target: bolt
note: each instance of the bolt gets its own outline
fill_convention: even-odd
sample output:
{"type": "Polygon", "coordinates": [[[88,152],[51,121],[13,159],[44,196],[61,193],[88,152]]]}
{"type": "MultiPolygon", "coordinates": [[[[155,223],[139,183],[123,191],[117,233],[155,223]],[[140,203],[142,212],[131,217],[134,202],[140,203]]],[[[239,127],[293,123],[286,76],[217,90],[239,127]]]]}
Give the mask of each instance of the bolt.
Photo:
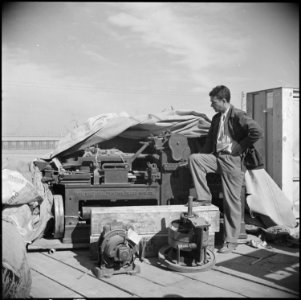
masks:
{"type": "Polygon", "coordinates": [[[55,251],[55,249],[51,248],[53,249],[49,249],[48,253],[51,254],[53,254],[55,251]]]}
{"type": "Polygon", "coordinates": [[[193,196],[189,196],[188,199],[188,217],[191,217],[192,216],[192,212],[193,200],[193,196]]]}

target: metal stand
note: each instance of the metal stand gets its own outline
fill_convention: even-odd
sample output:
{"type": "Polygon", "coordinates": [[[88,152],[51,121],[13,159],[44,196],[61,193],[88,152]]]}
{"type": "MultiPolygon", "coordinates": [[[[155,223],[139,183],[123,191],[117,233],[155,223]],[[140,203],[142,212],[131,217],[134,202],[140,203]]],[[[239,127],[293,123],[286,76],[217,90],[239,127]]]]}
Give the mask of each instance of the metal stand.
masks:
{"type": "Polygon", "coordinates": [[[182,272],[195,272],[204,271],[214,266],[215,262],[215,256],[213,252],[207,248],[208,244],[209,228],[210,224],[207,223],[205,219],[199,217],[192,212],[193,202],[193,197],[189,195],[188,206],[188,213],[182,213],[180,219],[172,221],[169,228],[168,239],[168,245],[163,246],[159,251],[158,257],[161,263],[171,270],[182,272]]]}

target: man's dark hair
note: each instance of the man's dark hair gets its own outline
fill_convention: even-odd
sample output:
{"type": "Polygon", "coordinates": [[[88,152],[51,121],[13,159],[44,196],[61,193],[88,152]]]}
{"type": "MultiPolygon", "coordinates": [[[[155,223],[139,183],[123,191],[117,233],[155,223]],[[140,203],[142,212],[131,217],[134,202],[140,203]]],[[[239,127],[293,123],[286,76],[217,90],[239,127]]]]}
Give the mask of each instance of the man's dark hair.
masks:
{"type": "Polygon", "coordinates": [[[216,97],[221,100],[221,99],[225,99],[228,102],[230,102],[231,94],[229,88],[223,85],[219,85],[219,86],[214,87],[210,93],[209,94],[210,97],[216,97]]]}

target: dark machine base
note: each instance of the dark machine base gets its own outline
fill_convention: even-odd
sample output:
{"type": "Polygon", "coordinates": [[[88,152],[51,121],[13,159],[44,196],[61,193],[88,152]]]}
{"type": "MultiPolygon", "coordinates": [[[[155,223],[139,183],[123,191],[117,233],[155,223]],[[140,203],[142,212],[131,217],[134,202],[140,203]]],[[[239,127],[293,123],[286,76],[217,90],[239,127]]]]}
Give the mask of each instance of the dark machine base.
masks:
{"type": "Polygon", "coordinates": [[[182,256],[181,257],[181,261],[177,264],[176,257],[176,250],[171,247],[172,246],[166,245],[159,250],[158,256],[160,263],[165,266],[169,269],[175,271],[189,273],[205,271],[211,268],[215,265],[215,257],[214,253],[210,250],[206,248],[206,262],[202,264],[196,264],[192,262],[191,261],[185,251],[181,251],[182,256]]]}
{"type": "Polygon", "coordinates": [[[131,266],[121,268],[121,269],[116,270],[112,268],[108,268],[102,267],[104,268],[96,267],[92,270],[95,276],[99,279],[105,277],[105,278],[109,278],[113,276],[113,275],[122,274],[134,275],[140,273],[140,266],[135,265],[131,265],[131,266]]]}

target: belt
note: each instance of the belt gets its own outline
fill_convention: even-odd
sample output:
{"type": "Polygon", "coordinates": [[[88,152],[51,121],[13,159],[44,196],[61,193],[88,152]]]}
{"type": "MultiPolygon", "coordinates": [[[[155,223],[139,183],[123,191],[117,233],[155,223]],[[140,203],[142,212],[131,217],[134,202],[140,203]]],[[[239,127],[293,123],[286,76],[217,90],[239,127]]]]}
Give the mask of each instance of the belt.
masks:
{"type": "Polygon", "coordinates": [[[217,157],[221,155],[229,155],[233,157],[241,157],[241,155],[240,154],[234,155],[233,154],[226,151],[220,151],[218,152],[214,152],[213,154],[217,157]]]}

